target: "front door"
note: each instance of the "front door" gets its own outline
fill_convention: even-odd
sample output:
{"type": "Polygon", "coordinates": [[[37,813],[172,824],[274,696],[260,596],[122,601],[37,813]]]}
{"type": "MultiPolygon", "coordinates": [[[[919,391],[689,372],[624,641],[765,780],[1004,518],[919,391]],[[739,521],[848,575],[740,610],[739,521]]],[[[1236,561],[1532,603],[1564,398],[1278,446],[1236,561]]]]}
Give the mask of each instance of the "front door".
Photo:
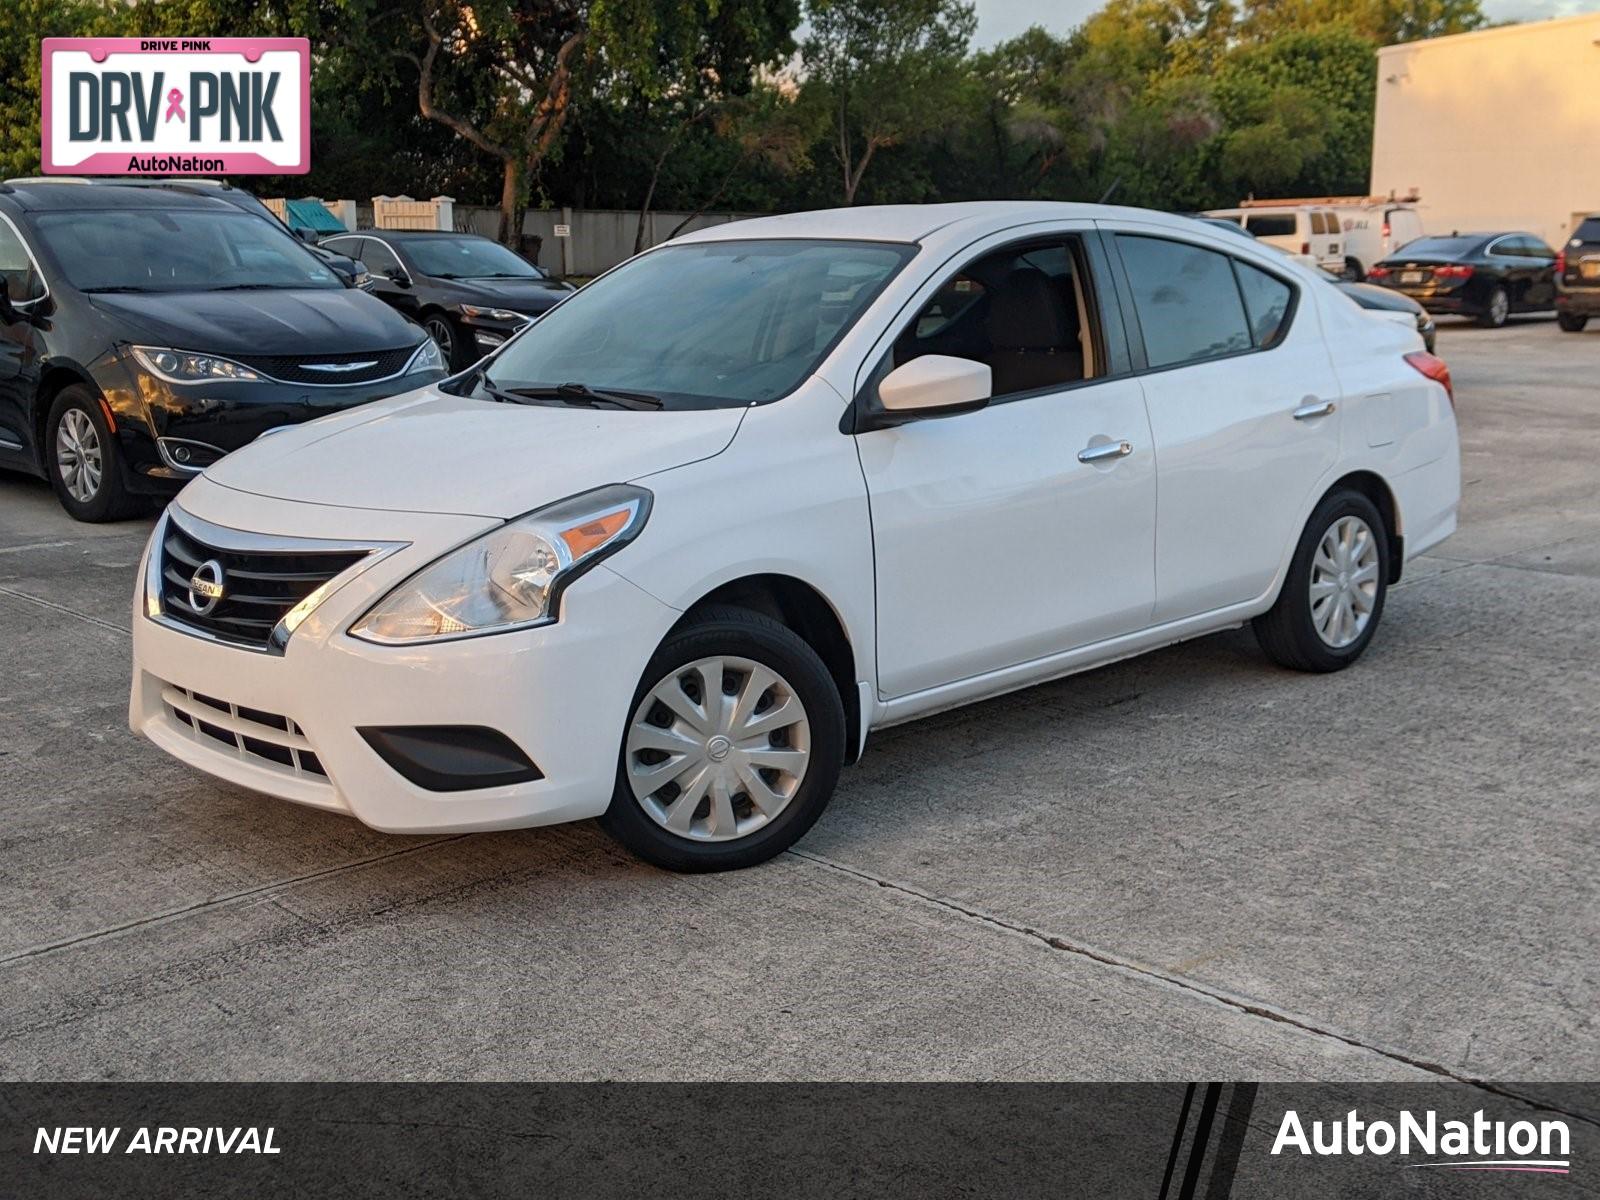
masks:
{"type": "Polygon", "coordinates": [[[1094,279],[1086,247],[1077,236],[1061,232],[986,249],[979,246],[960,271],[930,287],[913,320],[898,331],[867,387],[895,366],[930,352],[988,363],[994,380],[992,401],[982,410],[859,434],[857,444],[869,494],[875,551],[879,688],[884,699],[901,697],[1141,629],[1148,620],[1154,596],[1155,457],[1140,386],[1125,370],[1113,376],[1098,315],[1110,281],[1094,279]]]}

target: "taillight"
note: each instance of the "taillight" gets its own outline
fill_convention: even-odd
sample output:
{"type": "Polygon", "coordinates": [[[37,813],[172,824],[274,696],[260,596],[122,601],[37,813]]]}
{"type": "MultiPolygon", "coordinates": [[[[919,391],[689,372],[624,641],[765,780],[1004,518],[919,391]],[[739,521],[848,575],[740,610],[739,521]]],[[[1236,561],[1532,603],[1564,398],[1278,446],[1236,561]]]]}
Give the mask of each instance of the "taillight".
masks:
{"type": "Polygon", "coordinates": [[[1387,242],[1391,235],[1391,226],[1387,221],[1383,223],[1381,230],[1381,237],[1387,242]]]}
{"type": "Polygon", "coordinates": [[[1555,263],[1555,273],[1558,277],[1564,275],[1566,271],[1566,259],[1565,248],[1557,252],[1555,263]]]}
{"type": "Polygon", "coordinates": [[[1444,265],[1434,269],[1435,278],[1464,279],[1471,277],[1474,272],[1474,267],[1470,265],[1444,265]]]}
{"type": "Polygon", "coordinates": [[[1405,361],[1424,376],[1441,384],[1446,391],[1453,408],[1454,404],[1453,384],[1448,366],[1443,360],[1432,354],[1424,351],[1415,351],[1404,355],[1405,361]]]}
{"type": "Polygon", "coordinates": [[[1368,278],[1384,278],[1391,274],[1391,269],[1380,265],[1376,265],[1368,271],[1368,278]]]}
{"type": "Polygon", "coordinates": [[[1309,256],[1311,249],[1309,241],[1304,241],[1302,244],[1300,254],[1309,256]]]}

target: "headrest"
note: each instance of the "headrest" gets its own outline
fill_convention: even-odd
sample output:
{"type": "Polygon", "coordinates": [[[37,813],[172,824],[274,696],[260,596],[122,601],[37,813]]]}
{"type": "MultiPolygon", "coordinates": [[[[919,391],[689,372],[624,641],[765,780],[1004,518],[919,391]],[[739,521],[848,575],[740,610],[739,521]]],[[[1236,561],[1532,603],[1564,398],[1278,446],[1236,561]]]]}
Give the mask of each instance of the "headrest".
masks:
{"type": "Polygon", "coordinates": [[[1071,320],[1057,288],[1043,271],[1031,266],[1014,269],[993,293],[990,306],[989,329],[991,345],[1004,349],[1042,349],[1076,346],[1075,322],[1071,320]]]}

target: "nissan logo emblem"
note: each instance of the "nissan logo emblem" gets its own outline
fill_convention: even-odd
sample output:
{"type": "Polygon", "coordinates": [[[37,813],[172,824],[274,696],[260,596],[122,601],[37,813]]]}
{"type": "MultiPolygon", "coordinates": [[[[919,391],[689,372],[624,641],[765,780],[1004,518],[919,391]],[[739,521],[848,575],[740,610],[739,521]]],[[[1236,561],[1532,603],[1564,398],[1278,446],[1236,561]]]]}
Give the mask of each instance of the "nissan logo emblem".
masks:
{"type": "Polygon", "coordinates": [[[194,572],[189,582],[188,601],[194,612],[202,616],[209,615],[224,597],[224,573],[222,565],[213,558],[201,564],[194,572]]]}

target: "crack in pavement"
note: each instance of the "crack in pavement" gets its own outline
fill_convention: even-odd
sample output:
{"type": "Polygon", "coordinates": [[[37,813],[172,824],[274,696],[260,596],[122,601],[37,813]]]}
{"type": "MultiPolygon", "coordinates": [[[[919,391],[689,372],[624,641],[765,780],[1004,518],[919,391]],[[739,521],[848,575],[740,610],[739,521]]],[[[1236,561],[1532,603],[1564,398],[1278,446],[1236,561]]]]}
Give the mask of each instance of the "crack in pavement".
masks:
{"type": "Polygon", "coordinates": [[[0,967],[52,954],[135,930],[167,923],[198,913],[231,906],[240,902],[263,897],[306,883],[336,876],[414,854],[471,836],[466,833],[433,839],[394,851],[342,863],[298,876],[284,877],[249,888],[49,943],[45,943],[0,956],[0,967]]]}
{"type": "Polygon", "coordinates": [[[1185,976],[1087,943],[1078,942],[1008,920],[981,908],[924,890],[912,884],[883,877],[814,852],[792,848],[785,853],[822,868],[885,889],[892,890],[977,924],[985,925],[1148,981],[1190,993],[1245,1015],[1256,1017],[1301,1030],[1433,1075],[1541,1109],[1558,1113],[1600,1128],[1600,1119],[1557,1107],[1483,1078],[1464,1074],[1398,1049],[1367,1041],[1310,1017],[1185,976]]]}
{"type": "Polygon", "coordinates": [[[67,606],[5,586],[0,586],[0,594],[82,620],[95,626],[127,636],[132,635],[129,626],[117,624],[76,610],[67,606]]]}

